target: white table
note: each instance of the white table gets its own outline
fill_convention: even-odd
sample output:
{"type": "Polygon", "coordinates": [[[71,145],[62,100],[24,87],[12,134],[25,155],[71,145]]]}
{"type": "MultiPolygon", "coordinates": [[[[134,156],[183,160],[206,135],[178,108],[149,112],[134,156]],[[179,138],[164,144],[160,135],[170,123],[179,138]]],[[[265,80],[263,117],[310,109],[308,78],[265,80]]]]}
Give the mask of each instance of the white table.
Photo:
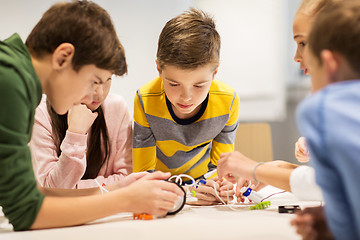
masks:
{"type": "MultiPolygon", "coordinates": [[[[268,199],[272,202],[272,206],[263,210],[249,210],[250,205],[244,204],[235,207],[238,209],[234,211],[223,205],[198,207],[186,205],[184,209],[176,215],[152,220],[133,220],[131,213],[123,213],[104,218],[85,225],[80,226],[45,230],[28,231],[20,232],[13,232],[10,227],[0,220],[0,240],[22,240],[63,239],[67,240],[74,239],[80,239],[95,240],[104,239],[108,240],[117,239],[179,239],[183,240],[192,239],[214,239],[219,240],[232,239],[261,240],[268,239],[281,240],[302,239],[296,233],[294,228],[290,226],[289,222],[294,216],[291,214],[278,214],[278,205],[298,204],[302,207],[321,205],[319,201],[299,201],[292,193],[282,193],[273,196],[268,199]]],[[[268,187],[260,191],[266,196],[271,193],[280,190],[270,187],[268,187]]]]}

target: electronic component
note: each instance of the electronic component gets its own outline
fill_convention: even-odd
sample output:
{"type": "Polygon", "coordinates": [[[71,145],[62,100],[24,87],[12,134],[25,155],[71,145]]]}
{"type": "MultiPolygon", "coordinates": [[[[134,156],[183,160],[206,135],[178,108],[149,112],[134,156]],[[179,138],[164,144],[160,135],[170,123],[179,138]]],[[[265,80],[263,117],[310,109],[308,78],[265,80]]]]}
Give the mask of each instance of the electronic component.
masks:
{"type": "Polygon", "coordinates": [[[279,206],[278,208],[278,212],[281,213],[295,213],[297,211],[301,210],[301,209],[299,205],[285,205],[283,206],[279,206]]]}

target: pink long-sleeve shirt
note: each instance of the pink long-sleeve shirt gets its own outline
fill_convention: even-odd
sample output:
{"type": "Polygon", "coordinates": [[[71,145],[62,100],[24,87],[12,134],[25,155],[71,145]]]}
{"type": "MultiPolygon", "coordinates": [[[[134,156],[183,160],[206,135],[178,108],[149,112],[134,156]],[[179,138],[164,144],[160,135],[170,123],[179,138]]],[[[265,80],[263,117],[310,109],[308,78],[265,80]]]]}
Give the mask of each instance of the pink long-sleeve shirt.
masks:
{"type": "MultiPolygon", "coordinates": [[[[32,152],[33,168],[38,181],[43,187],[66,188],[85,188],[98,187],[93,179],[81,180],[86,168],[86,152],[88,141],[88,134],[78,134],[67,131],[64,139],[60,146],[61,152],[61,156],[57,156],[55,143],[49,114],[47,109],[45,96],[36,110],[34,127],[30,145],[32,152]]],[[[105,119],[107,125],[111,151],[108,161],[108,167],[106,170],[106,163],[102,166],[96,179],[101,184],[110,185],[122,179],[132,172],[132,119],[129,113],[128,108],[123,98],[117,95],[109,94],[102,105],[105,119]]]]}

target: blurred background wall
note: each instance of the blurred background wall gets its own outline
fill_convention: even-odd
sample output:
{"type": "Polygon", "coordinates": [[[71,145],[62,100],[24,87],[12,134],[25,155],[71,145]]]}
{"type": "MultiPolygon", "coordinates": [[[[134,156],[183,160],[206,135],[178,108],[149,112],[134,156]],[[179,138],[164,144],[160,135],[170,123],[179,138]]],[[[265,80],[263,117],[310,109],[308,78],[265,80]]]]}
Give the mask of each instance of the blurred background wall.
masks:
{"type": "MultiPolygon", "coordinates": [[[[296,162],[294,155],[294,144],[299,136],[295,124],[294,115],[297,104],[309,93],[310,85],[310,79],[302,75],[298,65],[293,60],[296,46],[292,39],[292,21],[300,0],[168,0],[94,0],[108,11],[112,18],[121,42],[125,48],[128,65],[128,75],[113,80],[111,92],[122,95],[128,103],[131,114],[133,110],[133,100],[135,92],[138,88],[158,75],[155,63],[158,37],[162,28],[168,20],[192,7],[202,9],[213,15],[222,39],[221,58],[219,72],[216,78],[227,83],[235,88],[239,94],[241,102],[240,107],[240,122],[267,122],[271,125],[273,137],[274,158],[286,160],[290,162],[296,162]]],[[[59,1],[51,0],[0,0],[0,39],[4,40],[15,32],[19,33],[24,41],[41,16],[50,6],[59,1]]]]}

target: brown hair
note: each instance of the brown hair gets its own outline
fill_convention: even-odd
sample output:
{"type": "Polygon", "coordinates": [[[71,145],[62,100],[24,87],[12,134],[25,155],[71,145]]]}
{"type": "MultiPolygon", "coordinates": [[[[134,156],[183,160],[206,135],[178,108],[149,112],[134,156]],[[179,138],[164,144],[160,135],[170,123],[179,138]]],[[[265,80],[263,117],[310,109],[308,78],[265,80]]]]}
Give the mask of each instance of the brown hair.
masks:
{"type": "Polygon", "coordinates": [[[332,2],[342,1],[340,0],[302,0],[298,8],[297,12],[301,12],[305,13],[310,16],[315,16],[323,9],[330,4],[334,3],[332,2]]]}
{"type": "Polygon", "coordinates": [[[220,47],[221,41],[213,19],[205,12],[193,9],[190,10],[169,20],[164,27],[159,37],[157,55],[157,60],[161,69],[166,65],[171,65],[186,69],[192,69],[210,63],[214,63],[218,65],[220,54],[220,47]]]}
{"type": "Polygon", "coordinates": [[[108,70],[117,75],[121,76],[127,72],[127,68],[124,49],[119,40],[110,17],[106,11],[97,4],[85,0],[83,1],[76,1],[69,3],[59,3],[52,6],[49,10],[45,12],[41,19],[31,32],[26,41],[26,44],[31,54],[36,57],[40,58],[47,54],[52,54],[57,47],[63,43],[70,43],[74,45],[75,51],[72,61],[74,70],[78,71],[82,66],[92,64],[101,69],[108,70]]]}
{"type": "MultiPolygon", "coordinates": [[[[108,166],[108,159],[110,155],[110,143],[105,119],[103,111],[101,106],[95,110],[98,114],[98,115],[91,127],[91,132],[89,138],[89,142],[87,151],[86,156],[87,163],[85,172],[82,179],[92,179],[96,178],[102,166],[106,163],[106,169],[108,166]]],[[[61,155],[61,151],[60,146],[62,142],[65,137],[68,127],[67,118],[67,114],[63,115],[60,115],[55,112],[51,106],[49,101],[47,99],[47,107],[51,120],[52,127],[56,149],[58,157],[61,155]]]]}
{"type": "Polygon", "coordinates": [[[360,74],[360,1],[348,0],[334,3],[327,7],[322,11],[321,11],[316,19],[309,36],[309,47],[317,59],[321,62],[320,54],[323,50],[327,49],[338,53],[345,57],[354,70],[355,71],[360,74]]]}

